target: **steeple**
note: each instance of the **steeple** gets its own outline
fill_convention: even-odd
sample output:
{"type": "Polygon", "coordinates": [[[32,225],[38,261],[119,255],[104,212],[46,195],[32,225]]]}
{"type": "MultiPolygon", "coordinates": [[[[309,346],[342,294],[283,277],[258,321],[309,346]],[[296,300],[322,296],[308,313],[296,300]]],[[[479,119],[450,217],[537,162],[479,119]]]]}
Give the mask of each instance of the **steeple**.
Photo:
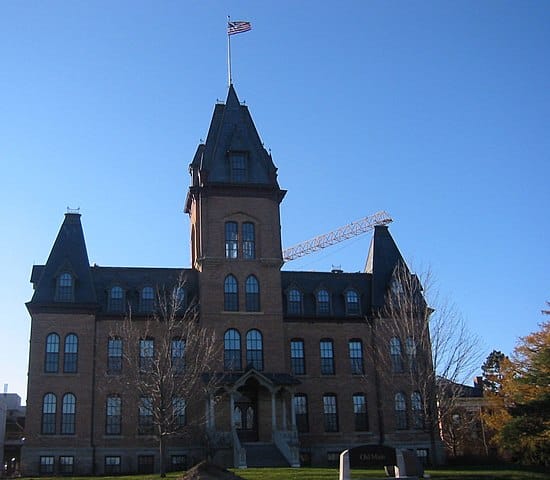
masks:
{"type": "Polygon", "coordinates": [[[205,144],[200,144],[190,166],[193,186],[220,185],[237,185],[241,187],[246,185],[274,189],[278,189],[277,170],[270,155],[265,149],[253,121],[247,106],[240,103],[233,85],[230,84],[225,104],[216,104],[205,144]]]}
{"type": "Polygon", "coordinates": [[[92,304],[96,302],[96,296],[93,284],[84,236],[79,213],[66,213],[64,221],[59,231],[45,266],[34,266],[31,279],[34,285],[35,291],[29,306],[39,306],[53,303],[68,304],[92,304]]]}

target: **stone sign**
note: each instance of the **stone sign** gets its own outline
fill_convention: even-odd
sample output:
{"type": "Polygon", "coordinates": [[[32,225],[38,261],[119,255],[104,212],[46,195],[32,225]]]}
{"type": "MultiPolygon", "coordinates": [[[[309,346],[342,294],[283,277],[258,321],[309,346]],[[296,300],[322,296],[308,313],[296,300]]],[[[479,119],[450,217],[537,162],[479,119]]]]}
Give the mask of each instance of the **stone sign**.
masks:
{"type": "Polygon", "coordinates": [[[380,445],[363,445],[349,450],[349,459],[351,468],[381,468],[390,465],[396,465],[396,449],[391,447],[380,445]]]}

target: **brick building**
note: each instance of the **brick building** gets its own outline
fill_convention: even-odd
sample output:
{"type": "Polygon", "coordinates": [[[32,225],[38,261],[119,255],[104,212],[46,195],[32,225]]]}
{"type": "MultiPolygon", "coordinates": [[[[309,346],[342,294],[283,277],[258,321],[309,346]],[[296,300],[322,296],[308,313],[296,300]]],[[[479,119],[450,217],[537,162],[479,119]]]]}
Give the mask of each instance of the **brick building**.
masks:
{"type": "MultiPolygon", "coordinates": [[[[185,208],[191,223],[191,268],[143,268],[90,266],[79,213],[67,213],[46,264],[33,267],[31,280],[35,292],[27,306],[32,317],[28,393],[27,438],[23,453],[23,470],[26,475],[60,473],[89,474],[147,471],[159,464],[155,443],[148,435],[139,435],[140,411],[135,391],[114,386],[111,364],[124,346],[111,336],[112,328],[132,308],[134,315],[146,317],[154,308],[154,289],[185,279],[185,299],[198,299],[201,326],[215,331],[223,346],[215,368],[223,374],[222,397],[216,404],[209,398],[187,399],[188,412],[207,411],[204,429],[219,442],[215,454],[218,461],[239,466],[282,464],[295,466],[334,464],[340,451],[356,444],[381,444],[415,449],[420,456],[433,457],[436,444],[421,411],[427,401],[413,388],[403,364],[409,339],[375,334],[385,298],[398,264],[405,264],[386,226],[376,226],[364,273],[282,271],[280,204],[286,192],[280,188],[271,155],[264,149],[247,107],[240,103],[231,85],[225,104],[216,104],[206,141],[199,145],[190,166],[191,180],[185,208]]],[[[206,450],[199,439],[170,442],[165,457],[175,469],[200,459],[206,450]]]]}

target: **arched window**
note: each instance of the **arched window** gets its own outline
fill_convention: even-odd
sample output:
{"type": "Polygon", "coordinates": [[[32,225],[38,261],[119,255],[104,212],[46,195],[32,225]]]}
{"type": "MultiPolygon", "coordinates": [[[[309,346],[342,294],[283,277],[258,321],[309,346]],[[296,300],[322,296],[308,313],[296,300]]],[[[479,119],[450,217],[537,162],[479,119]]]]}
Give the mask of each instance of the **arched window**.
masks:
{"type": "Polygon", "coordinates": [[[393,372],[398,373],[403,372],[403,363],[401,351],[401,343],[398,337],[393,337],[390,341],[390,354],[393,372]]]}
{"type": "Polygon", "coordinates": [[[262,371],[263,369],[263,348],[262,335],[259,330],[253,329],[248,332],[246,336],[246,342],[247,350],[246,354],[247,358],[247,366],[251,366],[257,370],[262,371]]]}
{"type": "Polygon", "coordinates": [[[250,222],[246,222],[242,224],[243,248],[243,257],[246,259],[255,259],[255,225],[250,222]]]}
{"type": "Polygon", "coordinates": [[[52,333],[47,336],[46,340],[46,344],[45,367],[45,373],[57,373],[59,369],[59,361],[60,339],[59,335],[55,333],[52,333]]]}
{"type": "Polygon", "coordinates": [[[358,293],[354,290],[349,290],[345,292],[346,310],[346,314],[352,316],[360,314],[360,308],[359,297],[358,293]]]}
{"type": "Polygon", "coordinates": [[[63,371],[66,373],[77,373],[78,355],[78,339],[77,335],[73,334],[69,334],[65,337],[64,354],[64,364],[63,371]]]}
{"type": "Polygon", "coordinates": [[[76,401],[75,395],[71,393],[68,393],[63,396],[62,403],[61,433],[69,435],[75,434],[76,401]]]}
{"type": "Polygon", "coordinates": [[[260,297],[259,284],[257,279],[253,274],[247,277],[245,284],[246,302],[246,311],[260,311],[260,297]]]}
{"type": "Polygon", "coordinates": [[[152,312],[154,308],[154,289],[149,286],[142,288],[140,302],[140,308],[142,312],[152,312]]]}
{"type": "Polygon", "coordinates": [[[359,375],[364,373],[363,364],[363,352],[362,343],[360,339],[352,339],[348,342],[350,363],[351,369],[351,373],[355,375],[359,375]]]}
{"type": "Polygon", "coordinates": [[[307,395],[299,393],[294,396],[294,405],[295,421],[298,432],[303,433],[309,431],[308,418],[308,408],[307,395]]]}
{"type": "Polygon", "coordinates": [[[304,343],[303,339],[291,339],[291,369],[293,375],[303,375],[306,373],[305,366],[305,360],[304,343]]]}
{"type": "Polygon", "coordinates": [[[287,300],[287,313],[290,315],[300,315],[302,312],[302,294],[297,288],[293,288],[288,291],[287,300]]]}
{"type": "Polygon", "coordinates": [[[41,434],[56,434],[56,396],[52,393],[48,393],[43,396],[42,413],[42,425],[41,434]]]}
{"type": "Polygon", "coordinates": [[[414,429],[423,429],[424,427],[423,404],[421,394],[416,391],[411,394],[412,425],[414,429]]]}
{"type": "Polygon", "coordinates": [[[120,435],[121,433],[122,406],[121,397],[118,395],[108,395],[106,402],[106,429],[105,431],[106,435],[120,435]]]}
{"type": "Polygon", "coordinates": [[[232,275],[228,275],[224,281],[224,310],[229,311],[238,311],[239,307],[238,296],[238,286],[236,278],[232,275]]]}
{"type": "Polygon", "coordinates": [[[108,373],[113,374],[119,374],[122,370],[122,360],[123,348],[122,339],[119,337],[110,337],[108,340],[108,362],[107,369],[108,373]]]}
{"type": "Polygon", "coordinates": [[[396,418],[396,429],[407,429],[408,427],[407,421],[406,402],[406,396],[401,392],[395,393],[395,401],[394,405],[396,418]]]}
{"type": "Polygon", "coordinates": [[[316,296],[317,300],[317,313],[320,315],[328,315],[330,312],[330,296],[328,290],[322,289],[318,291],[316,296]]]}
{"type": "Polygon", "coordinates": [[[174,308],[177,310],[181,310],[185,309],[187,305],[186,298],[186,291],[184,287],[180,286],[174,288],[173,294],[174,308]]]}
{"type": "Polygon", "coordinates": [[[240,334],[238,330],[234,329],[230,329],[225,332],[224,337],[224,368],[231,371],[236,370],[242,370],[241,361],[241,349],[240,334]]]}
{"type": "Polygon", "coordinates": [[[368,426],[368,419],[366,398],[363,393],[355,393],[352,398],[353,402],[353,406],[355,429],[357,431],[367,431],[369,427],[368,426]]]}
{"type": "Polygon", "coordinates": [[[415,372],[417,368],[416,359],[416,354],[417,352],[416,343],[414,339],[415,338],[408,336],[405,341],[405,346],[409,367],[412,372],[415,372]]]}
{"type": "Polygon", "coordinates": [[[238,226],[237,222],[231,222],[225,222],[225,257],[233,259],[238,257],[238,226]]]}
{"type": "Polygon", "coordinates": [[[108,306],[108,310],[112,312],[122,312],[124,309],[124,293],[123,289],[119,286],[113,286],[109,291],[108,306]]]}
{"type": "Polygon", "coordinates": [[[332,339],[322,339],[320,342],[321,373],[321,374],[326,375],[333,375],[335,372],[333,343],[332,339]]]}
{"type": "Polygon", "coordinates": [[[62,273],[57,279],[57,286],[56,297],[57,301],[64,302],[70,302],[74,301],[74,283],[73,276],[68,273],[62,273]]]}

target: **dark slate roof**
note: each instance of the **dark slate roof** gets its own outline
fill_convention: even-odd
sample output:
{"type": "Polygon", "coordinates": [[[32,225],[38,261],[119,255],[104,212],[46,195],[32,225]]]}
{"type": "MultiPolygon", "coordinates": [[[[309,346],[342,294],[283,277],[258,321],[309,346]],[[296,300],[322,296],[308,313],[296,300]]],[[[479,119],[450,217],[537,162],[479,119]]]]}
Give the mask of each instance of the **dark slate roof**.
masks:
{"type": "Polygon", "coordinates": [[[226,104],[216,104],[205,144],[199,146],[190,167],[193,175],[193,185],[222,184],[231,184],[227,152],[245,152],[248,156],[248,178],[244,184],[269,186],[278,189],[277,170],[273,163],[270,155],[264,148],[247,106],[241,104],[238,99],[232,84],[229,88],[226,104]]]}
{"type": "Polygon", "coordinates": [[[466,385],[457,383],[450,380],[442,377],[438,377],[437,380],[438,387],[448,396],[458,397],[463,398],[478,398],[483,397],[483,389],[481,380],[476,379],[473,386],[466,385]]]}
{"type": "Polygon", "coordinates": [[[36,288],[30,303],[36,305],[54,302],[55,300],[57,278],[63,273],[70,273],[75,280],[74,303],[79,304],[92,304],[96,302],[96,295],[89,266],[88,256],[79,213],[67,213],[62,224],[45,266],[33,268],[31,280],[36,288]]]}
{"type": "Polygon", "coordinates": [[[357,318],[362,319],[370,310],[370,297],[372,282],[372,275],[364,273],[319,272],[281,271],[282,276],[283,304],[285,315],[289,319],[287,304],[287,293],[289,289],[296,288],[302,293],[303,303],[303,313],[296,318],[323,320],[340,319],[345,317],[349,320],[351,317],[346,317],[344,292],[349,289],[355,289],[360,297],[361,312],[357,318]],[[316,313],[316,292],[321,288],[325,289],[330,293],[331,314],[320,318],[316,313]]]}

